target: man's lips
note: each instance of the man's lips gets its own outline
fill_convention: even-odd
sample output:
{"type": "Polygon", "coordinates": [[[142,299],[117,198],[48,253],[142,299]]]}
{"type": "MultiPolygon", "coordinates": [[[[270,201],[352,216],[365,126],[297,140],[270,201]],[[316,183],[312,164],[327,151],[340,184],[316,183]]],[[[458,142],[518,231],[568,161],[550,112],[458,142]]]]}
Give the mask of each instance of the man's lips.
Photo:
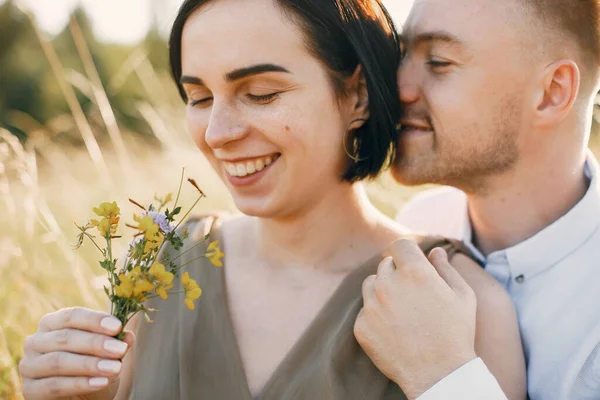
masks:
{"type": "Polygon", "coordinates": [[[420,121],[410,120],[404,120],[406,121],[402,121],[399,125],[399,131],[410,130],[431,131],[432,129],[431,125],[428,124],[420,121]]]}

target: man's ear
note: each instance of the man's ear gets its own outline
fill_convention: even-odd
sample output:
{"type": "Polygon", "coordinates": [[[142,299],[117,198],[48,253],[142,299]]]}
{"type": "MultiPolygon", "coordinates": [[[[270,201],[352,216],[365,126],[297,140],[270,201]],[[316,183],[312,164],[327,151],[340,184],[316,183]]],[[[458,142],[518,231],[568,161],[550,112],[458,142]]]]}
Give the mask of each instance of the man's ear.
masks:
{"type": "Polygon", "coordinates": [[[543,127],[548,127],[556,124],[563,120],[568,114],[575,103],[578,96],[581,78],[578,65],[573,60],[560,60],[549,65],[544,69],[538,93],[535,99],[535,103],[536,125],[543,127]]]}
{"type": "Polygon", "coordinates": [[[346,90],[349,101],[349,105],[351,108],[351,119],[368,119],[370,115],[369,112],[369,97],[366,80],[362,71],[362,66],[359,65],[356,69],[351,77],[346,81],[346,90]]]}

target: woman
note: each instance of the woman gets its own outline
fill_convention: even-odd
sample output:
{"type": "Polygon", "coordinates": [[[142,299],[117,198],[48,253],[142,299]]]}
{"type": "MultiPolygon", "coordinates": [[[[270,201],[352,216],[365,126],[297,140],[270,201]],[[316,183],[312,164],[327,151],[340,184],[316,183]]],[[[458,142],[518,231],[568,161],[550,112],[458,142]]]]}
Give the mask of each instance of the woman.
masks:
{"type": "MultiPolygon", "coordinates": [[[[223,270],[201,264],[187,270],[206,289],[194,312],[185,309],[175,295],[160,304],[154,323],[138,322],[135,350],[120,364],[125,345],[108,339],[120,327],[110,326],[106,314],[80,309],[59,311],[44,318],[39,330],[26,344],[26,357],[21,367],[27,398],[61,397],[160,399],[174,398],[261,399],[404,399],[401,389],[376,370],[352,336],[353,323],[361,306],[361,282],[375,271],[387,246],[406,233],[371,206],[357,181],[376,176],[394,155],[399,105],[395,77],[399,57],[398,42],[392,22],[380,2],[363,0],[186,0],[176,18],[170,41],[172,71],[187,106],[187,118],[193,139],[227,186],[243,216],[189,220],[188,227],[199,238],[208,230],[221,241],[226,256],[223,270]]],[[[501,324],[509,334],[501,341],[477,337],[476,350],[511,395],[521,383],[522,357],[514,314],[499,322],[491,310],[479,309],[478,326],[501,324]],[[505,357],[488,358],[504,348],[505,357]]],[[[452,262],[478,292],[495,284],[474,262],[458,254],[452,262]]],[[[422,242],[423,250],[432,247],[422,242]]]]}

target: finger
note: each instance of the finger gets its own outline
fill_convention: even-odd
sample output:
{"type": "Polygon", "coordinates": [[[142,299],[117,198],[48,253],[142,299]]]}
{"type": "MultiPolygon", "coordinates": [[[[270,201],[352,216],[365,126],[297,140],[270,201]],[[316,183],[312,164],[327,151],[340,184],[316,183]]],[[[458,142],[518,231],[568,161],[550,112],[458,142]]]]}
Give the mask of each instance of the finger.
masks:
{"type": "Polygon", "coordinates": [[[133,348],[133,346],[136,338],[135,333],[129,330],[126,330],[125,332],[125,336],[123,339],[123,341],[127,344],[128,348],[129,349],[133,348]]]}
{"type": "Polygon", "coordinates": [[[110,336],[116,336],[122,329],[122,323],[116,318],[107,313],[79,307],[60,309],[59,311],[45,315],[40,322],[39,327],[39,331],[53,331],[68,328],[109,335],[110,336]]]}
{"type": "Polygon", "coordinates": [[[37,333],[28,339],[27,347],[36,353],[43,354],[62,351],[71,353],[116,359],[123,357],[126,352],[128,347],[127,343],[108,336],[104,335],[71,329],[63,329],[54,331],[37,333]]]}
{"type": "Polygon", "coordinates": [[[83,377],[53,377],[36,380],[28,379],[23,381],[23,394],[25,399],[53,399],[94,393],[107,387],[109,383],[108,377],[95,377],[91,378],[83,377]]]}
{"type": "Polygon", "coordinates": [[[375,295],[374,293],[375,291],[374,287],[377,276],[375,275],[370,275],[363,281],[362,288],[363,302],[365,305],[373,299],[375,295]]]}
{"type": "Polygon", "coordinates": [[[441,278],[458,294],[464,294],[469,293],[472,289],[453,266],[449,263],[447,252],[441,248],[435,248],[430,253],[428,258],[441,278]]]}
{"type": "Polygon", "coordinates": [[[390,249],[390,252],[393,258],[394,263],[398,272],[413,271],[418,271],[424,273],[433,273],[433,269],[430,268],[427,258],[415,241],[404,238],[398,240],[393,243],[390,249]]]}
{"type": "Polygon", "coordinates": [[[396,268],[392,257],[385,257],[380,263],[377,270],[377,276],[382,277],[388,276],[392,275],[396,268]]]}
{"type": "Polygon", "coordinates": [[[93,377],[106,377],[110,378],[118,376],[121,370],[121,362],[116,360],[111,360],[63,352],[53,352],[55,353],[44,354],[37,357],[26,357],[20,362],[19,367],[21,375],[28,378],[39,379],[57,376],[78,377],[76,376],[93,377]]]}

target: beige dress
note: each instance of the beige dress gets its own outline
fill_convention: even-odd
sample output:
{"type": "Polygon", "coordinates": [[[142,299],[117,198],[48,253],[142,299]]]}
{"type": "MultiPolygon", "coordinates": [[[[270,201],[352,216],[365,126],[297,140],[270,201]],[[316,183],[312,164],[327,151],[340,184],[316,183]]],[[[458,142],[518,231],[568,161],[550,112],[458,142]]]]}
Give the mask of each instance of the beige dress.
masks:
{"type": "MultiPolygon", "coordinates": [[[[190,264],[187,270],[203,289],[203,294],[197,302],[195,311],[185,308],[182,295],[172,295],[166,300],[150,304],[160,311],[151,314],[153,323],[141,322],[137,332],[135,355],[135,372],[130,399],[177,399],[252,400],[228,308],[224,270],[211,265],[208,260],[201,258],[198,262],[190,264]]],[[[377,255],[351,272],[342,282],[274,372],[257,398],[264,400],[311,400],[406,399],[400,388],[378,371],[354,338],[353,328],[356,317],[362,306],[361,286],[366,277],[376,272],[381,256],[377,255]]],[[[191,221],[187,224],[190,232],[197,232],[188,239],[184,251],[194,243],[193,236],[202,237],[203,229],[211,229],[211,241],[219,238],[219,227],[211,217],[191,221]]],[[[414,237],[425,252],[437,246],[444,247],[451,255],[457,251],[464,251],[459,244],[439,237],[414,237]]],[[[203,255],[206,246],[200,245],[177,260],[182,263],[203,255]]]]}

